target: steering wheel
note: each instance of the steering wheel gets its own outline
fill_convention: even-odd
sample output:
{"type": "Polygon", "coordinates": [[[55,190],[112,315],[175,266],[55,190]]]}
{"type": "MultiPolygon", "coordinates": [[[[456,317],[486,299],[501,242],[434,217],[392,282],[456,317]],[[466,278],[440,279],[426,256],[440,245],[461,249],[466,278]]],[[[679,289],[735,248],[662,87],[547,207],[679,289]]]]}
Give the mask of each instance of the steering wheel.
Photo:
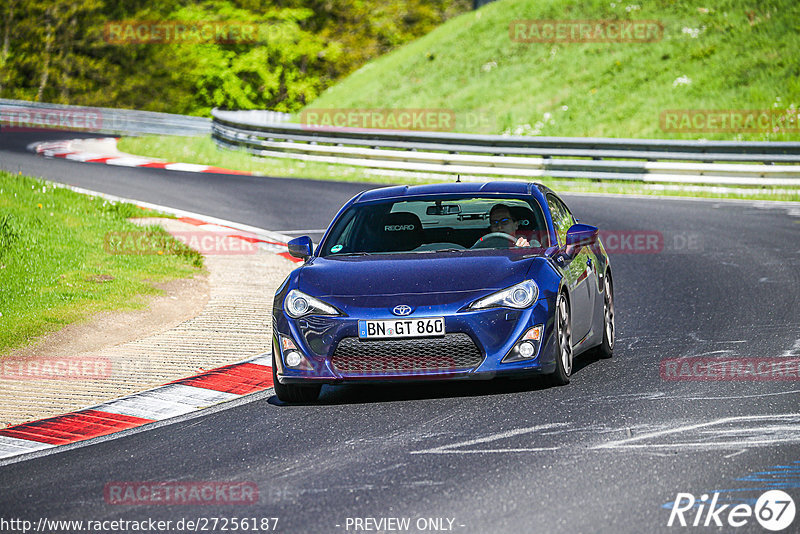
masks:
{"type": "Polygon", "coordinates": [[[517,238],[506,233],[502,232],[493,232],[484,236],[477,241],[471,248],[493,248],[497,246],[497,244],[489,244],[490,241],[497,241],[501,238],[505,239],[511,242],[512,244],[516,244],[517,238]]]}

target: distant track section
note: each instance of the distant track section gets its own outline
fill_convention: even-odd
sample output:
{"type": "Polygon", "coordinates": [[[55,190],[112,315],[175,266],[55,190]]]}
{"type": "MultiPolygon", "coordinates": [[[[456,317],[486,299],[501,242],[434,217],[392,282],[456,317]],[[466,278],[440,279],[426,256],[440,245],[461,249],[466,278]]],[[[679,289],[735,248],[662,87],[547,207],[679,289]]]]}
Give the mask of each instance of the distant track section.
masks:
{"type": "Polygon", "coordinates": [[[5,99],[0,99],[0,127],[3,131],[47,129],[78,131],[112,134],[146,134],[192,136],[209,134],[211,130],[211,121],[207,118],[145,111],[92,107],[85,107],[5,99]]]}
{"type": "Polygon", "coordinates": [[[212,111],[212,137],[219,146],[230,149],[243,149],[257,156],[289,158],[401,170],[506,176],[604,179],[683,183],[800,186],[800,142],[747,142],[507,136],[367,129],[341,129],[263,120],[251,113],[216,110],[212,111]]]}

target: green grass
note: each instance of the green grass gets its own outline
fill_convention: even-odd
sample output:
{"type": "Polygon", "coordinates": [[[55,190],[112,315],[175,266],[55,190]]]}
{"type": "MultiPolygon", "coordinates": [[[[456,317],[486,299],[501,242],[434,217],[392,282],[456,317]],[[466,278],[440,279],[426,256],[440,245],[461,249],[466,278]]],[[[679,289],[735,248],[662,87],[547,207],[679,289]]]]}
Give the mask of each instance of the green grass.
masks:
{"type": "Polygon", "coordinates": [[[457,130],[481,133],[508,133],[528,135],[755,140],[800,140],[796,122],[793,133],[672,133],[662,131],[659,116],[663,110],[756,109],[800,108],[800,4],[794,0],[747,2],[740,0],[613,2],[606,0],[498,0],[476,11],[454,18],[420,39],[371,62],[326,91],[306,108],[443,108],[455,111],[457,130]],[[521,43],[510,40],[509,25],[512,21],[548,19],[650,19],[664,24],[663,40],[651,43],[521,43]],[[675,84],[682,76],[692,80],[687,85],[675,84]],[[641,8],[629,10],[634,3],[641,8]]]}
{"type": "Polygon", "coordinates": [[[216,166],[233,170],[244,171],[266,176],[324,179],[347,181],[375,181],[362,168],[278,158],[255,158],[243,151],[219,150],[209,136],[189,137],[143,136],[121,138],[118,144],[119,150],[128,153],[167,160],[171,162],[192,163],[216,166]]]}
{"type": "MultiPolygon", "coordinates": [[[[169,161],[210,165],[268,176],[303,178],[390,184],[422,182],[453,181],[456,176],[443,174],[416,179],[382,174],[380,170],[324,163],[275,158],[255,158],[244,152],[217,149],[210,137],[175,137],[146,136],[120,139],[119,149],[128,153],[165,159],[169,161]]],[[[633,182],[554,179],[545,177],[529,180],[543,183],[558,192],[598,192],[648,195],[795,201],[800,201],[800,188],[776,187],[737,187],[734,192],[720,191],[710,187],[697,190],[693,187],[679,186],[674,190],[662,190],[655,186],[633,182]]],[[[500,180],[509,178],[495,177],[500,180]]]]}
{"type": "Polygon", "coordinates": [[[0,315],[0,353],[28,344],[40,336],[102,310],[137,309],[146,305],[141,296],[161,294],[152,284],[178,278],[190,277],[202,270],[202,256],[169,237],[161,227],[143,228],[127,221],[128,217],[161,216],[126,203],[112,203],[99,198],[79,194],[30,177],[0,171],[0,315]],[[173,253],[138,255],[107,253],[106,241],[111,232],[145,232],[149,240],[168,242],[173,253]]]}

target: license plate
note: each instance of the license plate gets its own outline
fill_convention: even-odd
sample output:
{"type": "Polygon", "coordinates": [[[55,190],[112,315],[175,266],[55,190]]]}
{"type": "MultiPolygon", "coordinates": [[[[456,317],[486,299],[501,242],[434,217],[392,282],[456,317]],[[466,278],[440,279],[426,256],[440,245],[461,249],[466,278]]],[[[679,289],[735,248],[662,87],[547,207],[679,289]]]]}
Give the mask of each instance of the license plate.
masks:
{"type": "Polygon", "coordinates": [[[403,338],[426,337],[444,336],[445,332],[444,321],[444,317],[434,317],[432,318],[409,319],[375,320],[361,320],[358,322],[359,330],[359,338],[363,339],[382,338],[403,338]]]}

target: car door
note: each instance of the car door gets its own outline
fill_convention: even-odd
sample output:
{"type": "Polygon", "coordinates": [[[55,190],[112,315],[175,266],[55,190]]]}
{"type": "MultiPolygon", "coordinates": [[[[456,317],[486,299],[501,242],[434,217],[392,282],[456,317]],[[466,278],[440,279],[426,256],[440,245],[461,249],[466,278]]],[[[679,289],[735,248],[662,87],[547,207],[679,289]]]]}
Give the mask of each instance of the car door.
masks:
{"type": "MultiPolygon", "coordinates": [[[[571,301],[572,331],[573,343],[576,344],[588,334],[591,326],[594,297],[593,282],[596,278],[593,271],[594,267],[593,257],[588,247],[580,247],[576,254],[568,260],[564,268],[565,277],[570,293],[571,301]]],[[[547,199],[548,203],[559,242],[559,246],[563,251],[566,247],[566,234],[569,228],[575,223],[575,219],[564,203],[554,195],[548,194],[547,199]]]]}

